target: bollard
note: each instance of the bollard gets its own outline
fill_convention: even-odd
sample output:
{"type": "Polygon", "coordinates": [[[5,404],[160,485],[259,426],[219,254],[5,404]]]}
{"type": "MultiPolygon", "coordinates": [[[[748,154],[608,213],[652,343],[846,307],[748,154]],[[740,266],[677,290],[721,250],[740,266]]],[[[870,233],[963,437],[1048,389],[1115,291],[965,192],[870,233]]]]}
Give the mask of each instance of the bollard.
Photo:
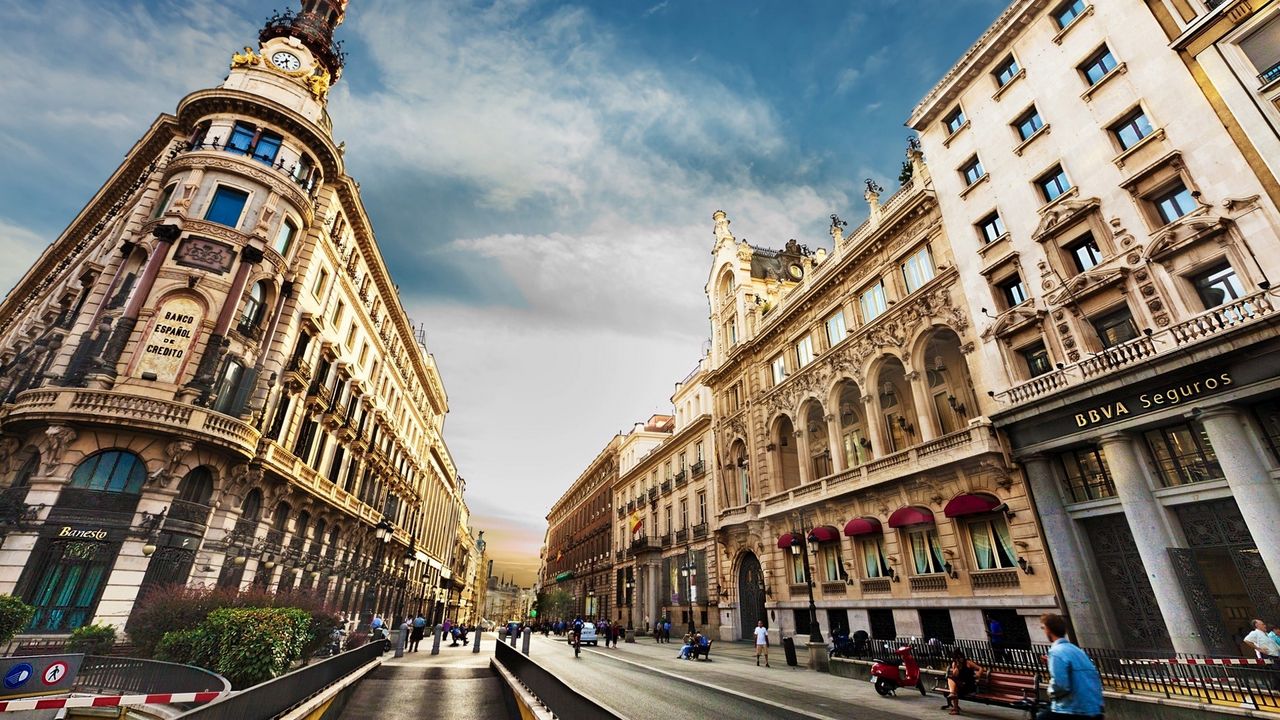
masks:
{"type": "Polygon", "coordinates": [[[508,636],[509,644],[513,649],[516,645],[516,640],[517,636],[515,632],[508,631],[508,636]]]}
{"type": "Polygon", "coordinates": [[[527,656],[529,655],[532,632],[531,628],[526,628],[523,634],[522,649],[522,653],[527,656]]]}
{"type": "Polygon", "coordinates": [[[442,631],[442,624],[437,624],[434,629],[434,633],[433,644],[431,652],[432,655],[439,655],[442,631]]]}
{"type": "Polygon", "coordinates": [[[473,645],[473,653],[480,653],[480,647],[482,631],[477,627],[474,631],[475,635],[473,645]]]}
{"type": "Polygon", "coordinates": [[[398,636],[395,642],[395,648],[394,657],[399,658],[403,657],[407,640],[409,629],[409,623],[406,621],[400,625],[398,632],[398,636]]]}

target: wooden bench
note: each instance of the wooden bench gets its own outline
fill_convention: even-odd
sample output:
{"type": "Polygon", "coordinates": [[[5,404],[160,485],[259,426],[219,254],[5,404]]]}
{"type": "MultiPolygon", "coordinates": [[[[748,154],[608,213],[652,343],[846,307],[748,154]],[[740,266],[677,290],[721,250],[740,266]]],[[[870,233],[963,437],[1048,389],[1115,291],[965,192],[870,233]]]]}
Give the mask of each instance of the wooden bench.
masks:
{"type": "MultiPolygon", "coordinates": [[[[1033,720],[1040,705],[1040,674],[1029,675],[997,671],[990,671],[978,679],[976,692],[961,696],[960,700],[1027,711],[1033,720]]],[[[949,697],[949,688],[946,676],[939,679],[933,691],[949,697]]]]}
{"type": "Polygon", "coordinates": [[[708,644],[704,647],[695,644],[691,649],[690,654],[692,659],[698,660],[700,655],[702,659],[709,661],[710,660],[709,656],[714,640],[708,639],[708,644]]]}

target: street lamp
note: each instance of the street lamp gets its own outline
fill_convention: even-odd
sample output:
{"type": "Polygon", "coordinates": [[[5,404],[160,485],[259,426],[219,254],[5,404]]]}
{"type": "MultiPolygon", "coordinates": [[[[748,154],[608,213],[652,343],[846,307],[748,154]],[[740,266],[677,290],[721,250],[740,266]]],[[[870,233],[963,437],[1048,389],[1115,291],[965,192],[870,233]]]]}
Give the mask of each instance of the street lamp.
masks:
{"type": "Polygon", "coordinates": [[[816,606],[814,598],[814,585],[811,574],[811,568],[808,556],[812,539],[803,528],[805,527],[804,516],[800,513],[795,513],[792,517],[793,521],[802,529],[798,532],[793,530],[790,550],[794,556],[802,557],[804,577],[808,592],[810,619],[810,629],[809,636],[810,644],[822,645],[824,641],[819,625],[816,606]]]}
{"type": "Polygon", "coordinates": [[[375,535],[378,540],[384,543],[389,543],[394,535],[394,527],[388,519],[384,516],[375,527],[375,535]]]}
{"type": "Polygon", "coordinates": [[[595,608],[594,609],[595,594],[594,589],[589,589],[587,592],[586,612],[583,614],[588,618],[593,617],[595,608]]]}
{"type": "Polygon", "coordinates": [[[694,604],[693,595],[696,582],[696,564],[691,556],[688,561],[680,566],[680,570],[681,576],[687,579],[686,585],[689,605],[688,630],[691,635],[695,633],[696,629],[694,621],[694,604]]]}

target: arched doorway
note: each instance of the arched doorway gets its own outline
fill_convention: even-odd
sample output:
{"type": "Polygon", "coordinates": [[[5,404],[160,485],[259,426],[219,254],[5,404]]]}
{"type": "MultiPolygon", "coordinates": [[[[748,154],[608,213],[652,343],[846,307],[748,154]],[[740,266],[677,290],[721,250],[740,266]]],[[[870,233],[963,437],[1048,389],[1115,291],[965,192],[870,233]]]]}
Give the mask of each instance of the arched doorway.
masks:
{"type": "Polygon", "coordinates": [[[740,624],[740,639],[754,639],[753,631],[758,620],[765,620],[767,627],[768,623],[765,604],[764,579],[759,559],[752,553],[748,552],[744,554],[740,567],[738,580],[740,624]]]}

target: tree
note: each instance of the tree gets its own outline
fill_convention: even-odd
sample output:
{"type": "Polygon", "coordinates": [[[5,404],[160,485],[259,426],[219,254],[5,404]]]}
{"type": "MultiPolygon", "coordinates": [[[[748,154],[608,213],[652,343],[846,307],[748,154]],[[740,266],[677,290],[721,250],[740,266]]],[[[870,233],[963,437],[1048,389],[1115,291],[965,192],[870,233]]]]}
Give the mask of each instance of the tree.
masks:
{"type": "Polygon", "coordinates": [[[564,589],[557,588],[539,594],[536,601],[540,620],[553,620],[566,617],[573,610],[573,599],[564,589]]]}

